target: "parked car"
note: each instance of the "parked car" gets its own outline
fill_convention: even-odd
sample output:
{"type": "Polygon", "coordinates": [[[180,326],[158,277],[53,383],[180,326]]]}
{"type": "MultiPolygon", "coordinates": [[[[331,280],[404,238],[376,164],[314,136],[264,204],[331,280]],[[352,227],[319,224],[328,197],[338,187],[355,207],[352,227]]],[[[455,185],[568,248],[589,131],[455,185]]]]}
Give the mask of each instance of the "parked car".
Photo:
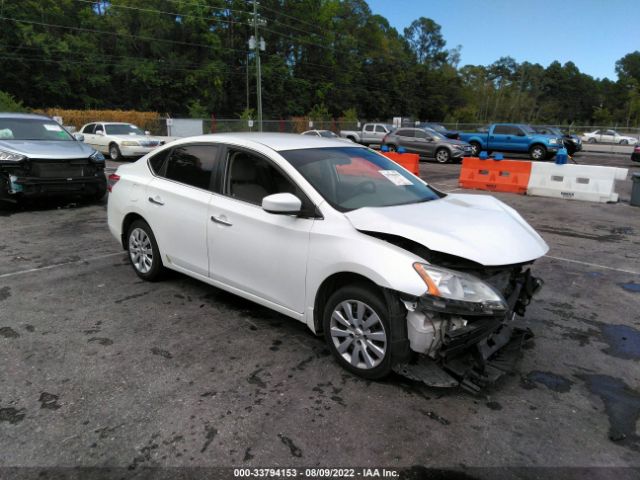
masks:
{"type": "Polygon", "coordinates": [[[590,143],[611,143],[623,145],[634,145],[638,143],[638,139],[634,137],[622,135],[614,130],[610,129],[608,130],[595,130],[595,131],[583,134],[583,141],[590,143]]]}
{"type": "Polygon", "coordinates": [[[328,138],[339,138],[339,136],[333,132],[329,130],[324,130],[312,129],[314,130],[309,130],[302,133],[302,135],[315,136],[323,137],[328,138]]]}
{"type": "Polygon", "coordinates": [[[110,230],[125,251],[136,274],[144,280],[157,281],[167,267],[268,307],[304,323],[316,334],[323,334],[336,361],[345,368],[366,378],[381,378],[394,369],[407,373],[422,363],[441,372],[438,382],[453,385],[481,378],[496,353],[514,339],[526,335],[511,322],[516,313],[520,315],[542,283],[531,275],[530,265],[549,250],[545,242],[517,212],[492,196],[441,193],[385,157],[367,148],[338,141],[291,134],[238,133],[200,136],[182,139],[165,146],[134,163],[121,165],[111,177],[107,219],[110,230]]]}
{"type": "Polygon", "coordinates": [[[562,138],[563,144],[569,155],[573,155],[577,152],[582,151],[582,142],[579,136],[562,132],[558,127],[548,126],[533,126],[532,128],[538,133],[554,136],[562,138]]]}
{"type": "Polygon", "coordinates": [[[125,158],[135,158],[143,156],[168,140],[164,137],[153,137],[133,124],[117,122],[96,122],[84,125],[80,131],[84,137],[84,142],[90,145],[97,150],[108,155],[113,161],[119,161],[125,158]]]}
{"type": "Polygon", "coordinates": [[[423,129],[427,128],[435,131],[444,136],[448,138],[455,139],[459,139],[459,132],[447,129],[447,128],[440,124],[430,122],[426,122],[419,124],[419,128],[423,128],[423,129]]]}
{"type": "Polygon", "coordinates": [[[340,130],[340,137],[347,138],[353,142],[368,146],[373,144],[380,145],[385,135],[386,135],[396,129],[391,125],[380,123],[365,123],[360,131],[340,130]]]}
{"type": "Polygon", "coordinates": [[[631,160],[633,161],[640,162],[640,146],[636,146],[633,151],[631,156],[631,160]]]}
{"type": "Polygon", "coordinates": [[[538,133],[529,126],[522,124],[491,124],[487,133],[460,133],[460,140],[467,142],[472,146],[472,155],[476,156],[482,151],[492,151],[522,153],[528,153],[532,160],[544,160],[553,157],[563,145],[562,138],[555,135],[547,135],[538,133]]]}
{"type": "Polygon", "coordinates": [[[26,197],[35,197],[69,195],[80,196],[90,199],[100,199],[106,194],[106,179],[104,173],[104,155],[75,138],[60,125],[49,117],[40,115],[13,113],[0,113],[0,200],[13,202],[26,197]]]}
{"type": "Polygon", "coordinates": [[[405,128],[403,127],[385,136],[383,140],[383,145],[386,145],[390,151],[395,151],[401,147],[410,153],[415,153],[419,154],[421,158],[435,159],[438,163],[448,163],[454,160],[459,160],[466,156],[471,156],[472,148],[468,143],[448,138],[434,130],[421,128],[405,128]]]}

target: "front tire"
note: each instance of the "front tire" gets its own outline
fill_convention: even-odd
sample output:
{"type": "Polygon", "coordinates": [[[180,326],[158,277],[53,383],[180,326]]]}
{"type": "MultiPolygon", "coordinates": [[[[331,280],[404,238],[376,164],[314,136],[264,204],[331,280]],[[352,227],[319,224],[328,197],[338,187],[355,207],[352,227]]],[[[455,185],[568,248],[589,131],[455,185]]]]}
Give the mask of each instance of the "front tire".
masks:
{"type": "Polygon", "coordinates": [[[164,268],[155,237],[149,225],[144,221],[139,219],[134,221],[131,225],[127,234],[127,247],[129,260],[136,274],[142,279],[148,281],[155,281],[159,280],[164,272],[164,268]]]}
{"type": "Polygon", "coordinates": [[[448,149],[444,148],[441,148],[437,150],[435,154],[435,158],[437,162],[442,164],[449,163],[450,159],[451,159],[451,155],[448,149]]]}
{"type": "Polygon", "coordinates": [[[397,152],[397,146],[393,144],[389,144],[385,145],[387,146],[389,152],[397,152]]]}
{"type": "Polygon", "coordinates": [[[535,161],[539,161],[547,159],[547,150],[544,146],[540,145],[534,145],[530,150],[530,158],[535,161]]]}
{"type": "Polygon", "coordinates": [[[355,374],[368,379],[379,379],[389,374],[391,370],[391,331],[389,323],[389,310],[384,301],[380,299],[381,295],[366,285],[351,285],[342,288],[333,293],[326,303],[323,315],[323,328],[326,340],[330,350],[338,362],[342,367],[355,374]]]}
{"type": "Polygon", "coordinates": [[[472,148],[471,155],[474,157],[478,157],[481,151],[481,146],[479,143],[475,142],[470,142],[471,148],[472,148]]]}
{"type": "Polygon", "coordinates": [[[122,160],[122,156],[119,148],[117,144],[113,143],[109,145],[109,155],[111,160],[116,161],[120,161],[122,160]]]}

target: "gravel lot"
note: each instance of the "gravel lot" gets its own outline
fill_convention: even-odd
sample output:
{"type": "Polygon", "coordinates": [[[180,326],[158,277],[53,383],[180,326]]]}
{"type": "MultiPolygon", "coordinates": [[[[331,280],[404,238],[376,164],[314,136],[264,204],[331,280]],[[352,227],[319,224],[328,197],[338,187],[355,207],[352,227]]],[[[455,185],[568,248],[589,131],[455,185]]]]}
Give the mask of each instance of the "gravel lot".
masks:
{"type": "MultiPolygon", "coordinates": [[[[640,467],[640,208],[629,206],[631,181],[619,182],[620,203],[602,204],[502,194],[495,195],[518,210],[542,234],[552,249],[534,268],[547,284],[522,321],[537,335],[515,373],[479,398],[458,390],[435,390],[396,376],[381,382],[367,382],[349,374],[334,364],[323,342],[301,324],[227,293],[177,274],[153,285],[137,278],[106,226],[106,201],[97,205],[35,203],[0,213],[0,467],[98,466],[121,467],[134,472],[147,467],[385,466],[401,468],[421,466],[458,470],[470,477],[491,478],[496,471],[473,467],[640,467]]],[[[445,191],[457,191],[458,165],[421,164],[421,176],[445,191]]],[[[637,168],[626,156],[580,155],[577,162],[637,168]]],[[[638,470],[602,470],[598,478],[637,478],[638,470]]]]}

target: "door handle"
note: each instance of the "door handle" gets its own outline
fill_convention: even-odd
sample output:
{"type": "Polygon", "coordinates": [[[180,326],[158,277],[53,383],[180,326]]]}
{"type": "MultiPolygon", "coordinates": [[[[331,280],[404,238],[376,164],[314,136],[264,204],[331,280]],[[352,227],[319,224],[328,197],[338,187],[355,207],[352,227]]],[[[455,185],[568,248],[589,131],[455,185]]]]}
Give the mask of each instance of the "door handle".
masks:
{"type": "Polygon", "coordinates": [[[214,216],[211,216],[211,220],[215,223],[226,226],[231,226],[233,225],[231,222],[227,221],[226,217],[222,216],[218,217],[214,216]]]}
{"type": "Polygon", "coordinates": [[[148,197],[148,201],[152,203],[161,206],[165,203],[158,199],[156,199],[160,197],[153,198],[151,197],[148,197]]]}

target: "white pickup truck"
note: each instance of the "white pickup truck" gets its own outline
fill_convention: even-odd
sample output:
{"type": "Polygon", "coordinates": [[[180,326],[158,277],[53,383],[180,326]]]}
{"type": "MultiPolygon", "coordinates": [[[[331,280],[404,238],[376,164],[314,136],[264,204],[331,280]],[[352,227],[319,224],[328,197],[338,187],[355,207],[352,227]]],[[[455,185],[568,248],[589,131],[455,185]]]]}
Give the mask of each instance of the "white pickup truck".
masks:
{"type": "Polygon", "coordinates": [[[381,123],[365,123],[360,131],[341,130],[339,133],[341,137],[346,138],[357,143],[368,146],[373,144],[382,145],[384,136],[396,129],[392,125],[381,123]]]}

